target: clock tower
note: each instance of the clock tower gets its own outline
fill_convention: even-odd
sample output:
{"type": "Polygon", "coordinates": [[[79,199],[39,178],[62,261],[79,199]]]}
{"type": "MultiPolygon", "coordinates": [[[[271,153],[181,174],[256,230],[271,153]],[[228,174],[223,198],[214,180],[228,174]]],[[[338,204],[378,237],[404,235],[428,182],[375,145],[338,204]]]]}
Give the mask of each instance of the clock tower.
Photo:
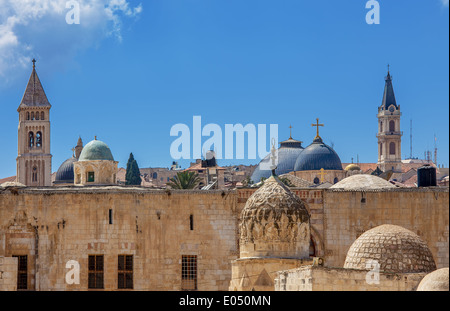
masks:
{"type": "Polygon", "coordinates": [[[377,136],[378,140],[378,165],[383,172],[391,170],[394,172],[401,172],[402,167],[401,156],[401,138],[403,134],[400,128],[400,120],[401,114],[400,109],[400,105],[397,105],[392,84],[392,78],[388,69],[387,77],[385,79],[385,85],[383,98],[381,106],[378,107],[378,112],[377,116],[378,120],[378,132],[377,136]]]}

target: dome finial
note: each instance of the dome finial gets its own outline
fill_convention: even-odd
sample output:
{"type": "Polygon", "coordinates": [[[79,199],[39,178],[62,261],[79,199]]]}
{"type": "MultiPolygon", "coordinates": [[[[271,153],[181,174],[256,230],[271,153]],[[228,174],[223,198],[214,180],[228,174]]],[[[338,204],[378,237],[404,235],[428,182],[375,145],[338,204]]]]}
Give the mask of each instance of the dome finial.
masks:
{"type": "Polygon", "coordinates": [[[276,163],[277,161],[276,151],[275,142],[275,138],[272,138],[271,158],[271,160],[272,164],[270,168],[271,168],[272,172],[272,176],[276,176],[275,173],[275,171],[277,167],[276,163]]]}
{"type": "Polygon", "coordinates": [[[94,136],[94,140],[97,140],[97,136],[94,136]]]}
{"type": "Polygon", "coordinates": [[[290,130],[290,139],[292,139],[292,125],[289,126],[290,130]]]}
{"type": "Polygon", "coordinates": [[[35,69],[35,66],[36,60],[34,57],[32,61],[33,65],[33,69],[35,69]]]}
{"type": "Polygon", "coordinates": [[[319,124],[319,118],[316,118],[316,124],[312,124],[312,126],[316,126],[317,127],[317,131],[315,139],[316,139],[320,138],[319,133],[319,127],[322,126],[323,128],[324,124],[319,124]]]}

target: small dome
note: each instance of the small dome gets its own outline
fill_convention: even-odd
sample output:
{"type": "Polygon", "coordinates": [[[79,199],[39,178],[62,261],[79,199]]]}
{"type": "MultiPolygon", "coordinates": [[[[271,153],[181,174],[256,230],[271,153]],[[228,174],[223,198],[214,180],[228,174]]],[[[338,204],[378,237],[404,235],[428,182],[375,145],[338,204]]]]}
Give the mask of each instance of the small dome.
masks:
{"type": "Polygon", "coordinates": [[[304,149],[299,155],[295,163],[294,171],[321,170],[322,168],[325,170],[342,170],[342,166],[340,158],[334,150],[323,142],[321,138],[318,137],[314,139],[313,143],[304,149]]]}
{"type": "Polygon", "coordinates": [[[358,175],[353,175],[345,178],[339,182],[329,188],[334,189],[357,190],[376,189],[380,189],[395,188],[397,187],[384,179],[374,175],[360,174],[356,174],[358,175]]]}
{"type": "MultiPolygon", "coordinates": [[[[293,171],[295,163],[299,155],[304,149],[301,145],[301,142],[291,138],[287,140],[280,143],[280,147],[278,150],[278,163],[275,172],[277,176],[289,173],[293,171]]],[[[268,154],[258,165],[255,169],[250,179],[255,183],[261,182],[261,178],[269,178],[272,174],[270,169],[265,170],[261,169],[263,164],[267,167],[267,168],[271,166],[271,154],[268,154]]]]}
{"type": "Polygon", "coordinates": [[[418,285],[417,291],[449,291],[449,267],[445,268],[442,268],[434,271],[426,275],[418,285]]]}
{"type": "Polygon", "coordinates": [[[73,163],[77,161],[76,157],[71,157],[62,163],[58,170],[56,174],[55,180],[54,184],[63,183],[73,183],[74,181],[74,168],[73,163]]]}
{"type": "Polygon", "coordinates": [[[304,203],[281,182],[276,177],[272,176],[264,182],[264,183],[247,201],[245,206],[241,214],[240,233],[241,247],[241,257],[265,257],[269,256],[278,257],[301,258],[309,256],[310,235],[309,220],[309,214],[304,203]]]}
{"type": "Polygon", "coordinates": [[[80,155],[79,160],[80,161],[104,160],[114,161],[114,159],[110,149],[104,142],[97,140],[92,140],[94,141],[89,142],[83,149],[80,155]]]}
{"type": "Polygon", "coordinates": [[[364,270],[373,269],[372,265],[365,266],[372,260],[377,261],[381,272],[402,273],[411,273],[430,272],[437,269],[431,252],[425,242],[417,235],[411,231],[399,226],[393,225],[381,225],[365,232],[353,243],[348,252],[345,261],[344,268],[364,270]]]}
{"type": "Polygon", "coordinates": [[[352,164],[347,165],[345,168],[346,171],[359,171],[362,169],[357,165],[352,163],[352,164]]]}

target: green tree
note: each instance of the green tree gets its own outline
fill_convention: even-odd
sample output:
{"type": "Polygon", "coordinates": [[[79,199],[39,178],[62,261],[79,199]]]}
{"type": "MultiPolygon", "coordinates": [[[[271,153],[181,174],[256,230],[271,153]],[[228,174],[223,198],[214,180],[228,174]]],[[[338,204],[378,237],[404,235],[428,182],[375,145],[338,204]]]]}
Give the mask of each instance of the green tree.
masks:
{"type": "Polygon", "coordinates": [[[184,172],[178,172],[176,176],[170,179],[170,181],[166,184],[169,186],[174,189],[193,189],[197,187],[201,180],[201,179],[196,172],[182,171],[184,172]]]}
{"type": "Polygon", "coordinates": [[[126,178],[125,176],[126,181],[126,185],[141,185],[141,180],[140,171],[137,162],[134,158],[133,154],[131,152],[127,163],[126,178]]]}

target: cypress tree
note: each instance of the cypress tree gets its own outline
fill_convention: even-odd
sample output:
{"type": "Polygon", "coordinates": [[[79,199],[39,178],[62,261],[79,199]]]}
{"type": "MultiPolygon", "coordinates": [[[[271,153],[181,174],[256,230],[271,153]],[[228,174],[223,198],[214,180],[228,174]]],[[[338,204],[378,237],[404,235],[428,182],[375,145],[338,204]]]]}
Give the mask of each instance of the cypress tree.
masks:
{"type": "Polygon", "coordinates": [[[133,154],[131,152],[127,163],[126,178],[126,185],[141,185],[141,181],[140,172],[137,162],[134,158],[133,154]]]}

